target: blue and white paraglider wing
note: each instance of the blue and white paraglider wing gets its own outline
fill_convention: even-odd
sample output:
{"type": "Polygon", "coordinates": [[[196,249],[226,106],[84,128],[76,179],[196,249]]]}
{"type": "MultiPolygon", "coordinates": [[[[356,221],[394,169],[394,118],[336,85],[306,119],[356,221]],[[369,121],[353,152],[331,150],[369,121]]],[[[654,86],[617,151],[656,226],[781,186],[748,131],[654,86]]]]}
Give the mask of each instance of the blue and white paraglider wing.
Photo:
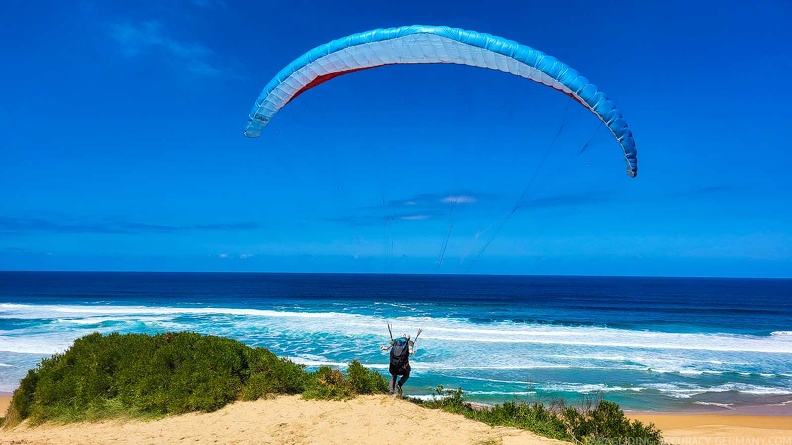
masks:
{"type": "Polygon", "coordinates": [[[609,98],[576,71],[558,60],[530,47],[502,38],[483,33],[442,26],[413,26],[379,29],[348,36],[314,48],[285,67],[266,85],[250,113],[245,135],[249,137],[258,137],[264,128],[278,111],[303,92],[337,76],[357,71],[395,64],[453,63],[503,71],[541,83],[569,95],[592,112],[608,127],[623,149],[629,175],[634,178],[637,173],[637,153],[634,140],[625,120],[609,98]]]}

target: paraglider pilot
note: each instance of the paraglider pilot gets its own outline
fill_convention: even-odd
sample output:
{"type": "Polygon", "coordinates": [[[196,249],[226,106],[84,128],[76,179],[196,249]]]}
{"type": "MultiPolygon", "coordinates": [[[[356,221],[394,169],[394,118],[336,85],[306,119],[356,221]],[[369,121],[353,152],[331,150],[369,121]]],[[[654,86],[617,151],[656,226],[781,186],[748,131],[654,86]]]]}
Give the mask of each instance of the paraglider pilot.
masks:
{"type": "MultiPolygon", "coordinates": [[[[422,329],[419,329],[417,334],[415,340],[411,340],[409,334],[404,334],[400,337],[394,339],[391,334],[391,342],[387,345],[381,346],[380,349],[384,351],[390,349],[390,359],[389,370],[391,377],[389,388],[389,395],[393,395],[396,390],[399,396],[402,396],[402,387],[409,377],[411,369],[409,361],[409,356],[415,353],[415,342],[420,334],[422,329]]],[[[391,328],[389,324],[389,332],[391,328]]]]}

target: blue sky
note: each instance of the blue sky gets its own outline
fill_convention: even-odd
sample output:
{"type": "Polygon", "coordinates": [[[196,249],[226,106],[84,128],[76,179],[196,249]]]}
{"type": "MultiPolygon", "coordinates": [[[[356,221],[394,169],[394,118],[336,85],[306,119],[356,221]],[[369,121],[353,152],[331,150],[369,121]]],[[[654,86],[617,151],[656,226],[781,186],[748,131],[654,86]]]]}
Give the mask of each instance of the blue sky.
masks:
{"type": "Polygon", "coordinates": [[[500,2],[281,2],[233,2],[229,0],[164,1],[158,2],[8,2],[0,19],[0,56],[3,87],[0,96],[0,270],[264,271],[553,274],[792,277],[792,177],[789,173],[792,89],[786,87],[792,65],[789,2],[500,2]],[[504,73],[462,66],[392,66],[342,76],[307,92],[279,112],[258,140],[242,136],[251,106],[265,84],[285,65],[311,48],[343,36],[372,29],[413,24],[448,25],[501,36],[544,51],[578,70],[606,93],[623,113],[637,141],[639,175],[628,178],[619,146],[591,113],[550,88],[504,73]],[[504,217],[528,188],[519,210],[504,223],[504,217]]]}

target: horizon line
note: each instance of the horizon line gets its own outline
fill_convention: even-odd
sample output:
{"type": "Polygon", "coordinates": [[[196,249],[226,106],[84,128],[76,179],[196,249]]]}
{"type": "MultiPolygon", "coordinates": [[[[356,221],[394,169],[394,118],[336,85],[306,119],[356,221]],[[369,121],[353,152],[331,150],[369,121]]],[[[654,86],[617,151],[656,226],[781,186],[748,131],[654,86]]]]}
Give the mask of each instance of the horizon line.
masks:
{"type": "Polygon", "coordinates": [[[792,280],[792,276],[787,277],[723,276],[714,275],[710,276],[686,276],[664,275],[604,275],[560,274],[529,274],[507,273],[458,273],[394,272],[312,272],[242,271],[192,271],[162,270],[158,271],[150,270],[0,270],[0,273],[104,273],[131,274],[245,274],[252,275],[256,274],[263,275],[360,275],[383,276],[451,276],[460,277],[464,276],[477,277],[557,277],[580,278],[655,278],[678,279],[737,279],[760,280],[792,280]]]}

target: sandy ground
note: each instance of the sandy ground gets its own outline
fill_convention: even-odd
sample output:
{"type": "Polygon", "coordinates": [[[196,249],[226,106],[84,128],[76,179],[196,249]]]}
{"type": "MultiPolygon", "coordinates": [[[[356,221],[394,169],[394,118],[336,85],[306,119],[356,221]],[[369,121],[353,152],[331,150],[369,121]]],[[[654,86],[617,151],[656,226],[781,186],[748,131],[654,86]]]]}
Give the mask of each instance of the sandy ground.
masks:
{"type": "Polygon", "coordinates": [[[746,415],[724,414],[643,414],[629,416],[645,423],[651,422],[663,432],[663,436],[666,441],[673,444],[688,445],[792,445],[792,415],[746,415]]]}
{"type": "MultiPolygon", "coordinates": [[[[540,437],[526,431],[503,427],[493,428],[456,415],[423,408],[408,402],[384,396],[366,396],[343,402],[306,401],[297,396],[281,396],[274,399],[235,403],[213,413],[183,415],[152,421],[120,421],[70,425],[49,425],[32,428],[23,425],[11,430],[0,430],[0,445],[11,444],[241,444],[442,444],[461,445],[465,444],[544,445],[565,443],[540,437]]],[[[688,445],[792,445],[792,416],[692,414],[637,414],[629,416],[645,422],[652,422],[663,431],[664,437],[669,443],[688,445]]],[[[5,413],[9,401],[8,397],[0,397],[0,412],[5,413]]]]}
{"type": "Polygon", "coordinates": [[[24,425],[11,430],[0,430],[0,444],[270,444],[374,444],[378,445],[397,444],[464,444],[545,445],[566,443],[543,438],[526,431],[513,428],[495,428],[451,414],[423,408],[409,402],[386,396],[365,396],[341,402],[303,400],[298,396],[282,396],[274,399],[235,403],[213,413],[191,414],[150,421],[105,422],[64,426],[52,425],[28,428],[24,425]]]}

